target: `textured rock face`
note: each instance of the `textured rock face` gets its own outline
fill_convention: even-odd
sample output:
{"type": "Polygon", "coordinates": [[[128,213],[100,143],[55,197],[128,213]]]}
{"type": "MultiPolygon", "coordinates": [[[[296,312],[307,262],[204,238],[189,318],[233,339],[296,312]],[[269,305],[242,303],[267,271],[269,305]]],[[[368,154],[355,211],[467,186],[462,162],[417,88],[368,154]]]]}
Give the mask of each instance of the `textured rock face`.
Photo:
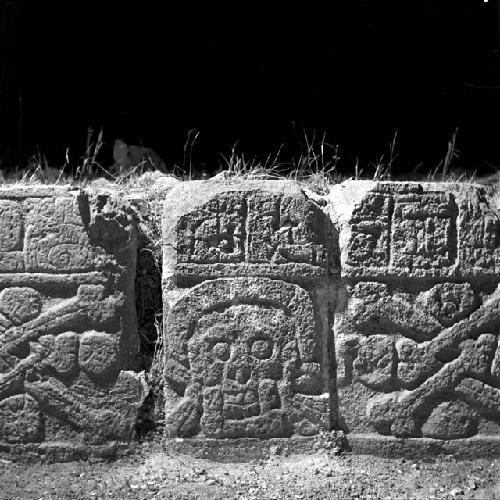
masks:
{"type": "Polygon", "coordinates": [[[500,363],[497,335],[500,324],[500,220],[481,187],[438,184],[349,182],[333,187],[327,203],[315,203],[293,183],[272,181],[227,183],[198,182],[181,184],[167,195],[163,223],[164,246],[165,366],[166,428],[168,436],[223,438],[309,436],[326,429],[341,428],[356,434],[453,440],[483,434],[499,434],[500,363]]]}
{"type": "Polygon", "coordinates": [[[264,438],[314,434],[331,427],[336,414],[331,409],[333,354],[331,331],[329,323],[331,277],[339,272],[334,228],[321,208],[292,183],[277,181],[253,181],[218,184],[210,182],[186,182],[170,191],[165,201],[163,225],[164,242],[165,372],[166,428],[168,436],[201,436],[215,438],[258,437],[264,438]]]}
{"type": "MultiPolygon", "coordinates": [[[[324,430],[343,428],[356,435],[401,438],[430,438],[453,443],[456,439],[500,434],[500,349],[497,342],[500,325],[500,217],[481,187],[435,184],[352,182],[333,186],[328,198],[311,197],[295,183],[284,181],[232,181],[180,183],[166,194],[162,224],[163,256],[165,429],[169,437],[234,438],[273,438],[314,435],[324,430]]],[[[138,338],[134,296],[136,235],[129,209],[110,194],[89,194],[77,189],[36,187],[0,189],[0,446],[27,448],[62,442],[92,445],[130,438],[146,389],[137,369],[138,338]]],[[[141,294],[155,293],[145,286],[141,294]]]]}
{"type": "Polygon", "coordinates": [[[231,276],[265,276],[293,281],[328,277],[338,269],[338,256],[329,245],[328,218],[316,203],[306,198],[294,183],[281,181],[248,181],[240,186],[207,182],[202,185],[194,182],[182,184],[170,192],[167,198],[163,221],[164,253],[164,266],[168,272],[184,279],[206,279],[231,276]]]}
{"type": "Polygon", "coordinates": [[[132,371],[138,346],[133,287],[135,270],[135,231],[130,217],[121,205],[108,196],[90,196],[81,191],[62,188],[34,186],[27,188],[0,189],[0,442],[18,444],[67,441],[92,444],[113,440],[125,440],[131,436],[138,408],[144,399],[144,388],[140,377],[132,371]]]}
{"type": "Polygon", "coordinates": [[[422,185],[415,183],[365,183],[356,187],[352,182],[334,187],[330,196],[332,217],[340,231],[344,298],[335,318],[335,345],[338,368],[337,379],[341,418],[349,431],[357,433],[375,432],[398,437],[428,437],[447,440],[468,437],[480,433],[498,433],[500,381],[498,367],[498,333],[500,325],[500,292],[499,284],[500,221],[481,188],[468,186],[422,185]]]}

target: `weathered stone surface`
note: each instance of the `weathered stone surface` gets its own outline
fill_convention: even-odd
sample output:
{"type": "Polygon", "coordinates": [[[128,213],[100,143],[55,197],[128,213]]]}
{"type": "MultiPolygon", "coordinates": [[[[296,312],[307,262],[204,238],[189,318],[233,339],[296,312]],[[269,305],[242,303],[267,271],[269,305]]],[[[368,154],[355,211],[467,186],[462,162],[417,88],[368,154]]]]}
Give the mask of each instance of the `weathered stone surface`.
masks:
{"type": "Polygon", "coordinates": [[[192,288],[172,306],[168,318],[166,336],[168,342],[165,374],[167,385],[166,427],[169,435],[192,436],[200,433],[207,437],[288,437],[295,433],[305,435],[312,434],[329,427],[329,388],[321,353],[321,333],[317,328],[314,308],[310,294],[298,285],[260,277],[254,278],[230,278],[208,281],[192,288]]]}
{"type": "Polygon", "coordinates": [[[79,354],[79,364],[82,370],[91,375],[98,378],[105,378],[113,373],[119,366],[118,362],[119,352],[119,337],[102,332],[88,331],[81,335],[79,354]]]}
{"type": "Polygon", "coordinates": [[[39,442],[43,440],[44,436],[44,432],[42,416],[39,406],[33,398],[26,394],[19,394],[3,399],[0,403],[0,431],[4,441],[8,443],[20,443],[39,442]]]}
{"type": "Polygon", "coordinates": [[[38,316],[40,312],[42,304],[42,299],[39,293],[34,289],[27,287],[13,287],[3,289],[0,293],[0,310],[4,316],[14,324],[18,325],[26,322],[38,316]]]}
{"type": "Polygon", "coordinates": [[[350,181],[333,187],[330,196],[332,218],[341,230],[342,266],[343,275],[351,277],[371,277],[384,276],[444,278],[448,277],[467,279],[474,277],[496,276],[500,271],[500,220],[483,187],[464,184],[433,183],[350,181]]]}
{"type": "Polygon", "coordinates": [[[79,347],[79,335],[75,332],[66,332],[56,336],[50,335],[43,336],[39,338],[39,343],[50,350],[51,354],[44,360],[45,364],[57,371],[61,377],[74,375],[79,369],[78,357],[79,347]]]}
{"type": "Polygon", "coordinates": [[[131,436],[138,408],[145,397],[143,383],[138,375],[128,370],[133,370],[138,344],[133,289],[135,269],[136,238],[133,221],[118,201],[107,195],[89,195],[82,191],[65,188],[32,186],[28,188],[3,188],[0,192],[0,442],[23,444],[70,440],[93,444],[112,439],[126,439],[131,436]]]}
{"type": "Polygon", "coordinates": [[[323,210],[294,183],[279,181],[239,181],[227,183],[195,182],[185,183],[173,189],[166,198],[163,223],[164,249],[163,273],[165,317],[164,326],[165,366],[166,432],[168,436],[224,438],[256,437],[265,438],[311,435],[330,428],[337,414],[332,407],[333,362],[329,320],[330,299],[328,291],[330,277],[338,273],[335,232],[323,210]]]}
{"type": "Polygon", "coordinates": [[[296,183],[283,181],[254,181],[223,183],[213,183],[209,181],[197,181],[179,184],[169,192],[165,200],[163,226],[164,252],[164,280],[173,275],[196,280],[220,277],[257,275],[298,280],[329,276],[338,271],[338,255],[335,251],[333,227],[325,214],[315,202],[309,199],[296,183]]]}
{"type": "Polygon", "coordinates": [[[342,264],[344,301],[339,301],[334,324],[340,419],[349,431],[367,435],[372,432],[399,437],[423,437],[447,440],[470,437],[484,429],[493,429],[500,423],[499,402],[498,333],[500,325],[499,246],[500,226],[497,212],[491,207],[482,188],[462,185],[363,182],[355,198],[350,196],[356,185],[352,183],[336,186],[331,195],[331,213],[339,231],[342,264]]]}
{"type": "Polygon", "coordinates": [[[477,413],[468,405],[460,401],[443,402],[434,409],[426,422],[422,427],[422,433],[424,437],[447,440],[468,437],[474,435],[477,431],[477,413]]]}

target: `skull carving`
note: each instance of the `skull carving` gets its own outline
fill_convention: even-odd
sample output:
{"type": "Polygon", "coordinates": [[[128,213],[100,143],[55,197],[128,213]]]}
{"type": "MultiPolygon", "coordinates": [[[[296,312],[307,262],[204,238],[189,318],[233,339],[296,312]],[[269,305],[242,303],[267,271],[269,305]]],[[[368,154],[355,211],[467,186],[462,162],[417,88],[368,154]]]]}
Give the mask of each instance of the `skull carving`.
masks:
{"type": "Polygon", "coordinates": [[[201,425],[205,435],[211,437],[258,436],[263,433],[267,435],[280,436],[291,434],[283,409],[286,399],[290,397],[291,383],[290,372],[296,363],[293,322],[286,315],[282,309],[268,309],[252,305],[235,305],[221,312],[213,312],[202,317],[198,324],[196,334],[189,340],[189,356],[192,371],[197,382],[202,389],[203,399],[203,413],[201,425]]]}
{"type": "Polygon", "coordinates": [[[214,438],[257,437],[261,438],[288,437],[294,434],[309,435],[328,428],[330,419],[328,394],[324,387],[314,309],[309,293],[297,285],[264,278],[233,278],[208,281],[195,287],[170,309],[165,340],[168,346],[165,365],[166,431],[169,436],[191,436],[197,434],[214,438]]]}

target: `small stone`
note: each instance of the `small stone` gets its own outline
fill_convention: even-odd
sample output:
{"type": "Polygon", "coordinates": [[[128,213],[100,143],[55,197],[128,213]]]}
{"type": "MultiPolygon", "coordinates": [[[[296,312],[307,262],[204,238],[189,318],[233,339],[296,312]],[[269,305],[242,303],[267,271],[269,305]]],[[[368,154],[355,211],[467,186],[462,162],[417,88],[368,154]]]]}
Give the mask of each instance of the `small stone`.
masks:
{"type": "Polygon", "coordinates": [[[468,487],[473,490],[477,489],[478,485],[477,485],[476,481],[471,479],[471,480],[468,481],[468,487]]]}
{"type": "Polygon", "coordinates": [[[454,488],[448,493],[452,496],[454,497],[465,494],[462,488],[454,488]]]}
{"type": "Polygon", "coordinates": [[[274,445],[270,447],[269,450],[270,455],[279,455],[281,451],[281,447],[278,445],[274,445]]]}

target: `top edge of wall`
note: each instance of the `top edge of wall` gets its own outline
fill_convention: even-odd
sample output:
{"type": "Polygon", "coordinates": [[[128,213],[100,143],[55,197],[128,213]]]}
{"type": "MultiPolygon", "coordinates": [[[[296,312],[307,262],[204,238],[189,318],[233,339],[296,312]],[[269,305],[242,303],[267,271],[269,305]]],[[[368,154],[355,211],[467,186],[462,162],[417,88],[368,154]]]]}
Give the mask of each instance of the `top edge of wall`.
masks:
{"type": "MultiPolygon", "coordinates": [[[[83,191],[100,194],[115,193],[130,198],[140,197],[146,194],[164,195],[175,188],[183,190],[183,186],[196,186],[210,188],[210,190],[255,189],[264,189],[268,191],[280,190],[286,186],[293,190],[295,186],[309,190],[315,190],[307,181],[271,177],[267,178],[257,178],[237,176],[223,176],[219,175],[206,180],[182,180],[173,176],[161,176],[152,180],[140,181],[136,183],[117,183],[103,179],[99,179],[87,185],[63,184],[27,184],[23,183],[7,184],[0,186],[0,193],[5,197],[48,197],[64,193],[83,191]]],[[[452,181],[435,181],[385,180],[381,181],[360,179],[350,179],[337,183],[324,184],[328,191],[335,191],[340,188],[355,189],[365,193],[372,190],[397,188],[399,186],[404,186],[411,189],[450,191],[473,189],[486,190],[487,186],[478,182],[452,181]]]]}

